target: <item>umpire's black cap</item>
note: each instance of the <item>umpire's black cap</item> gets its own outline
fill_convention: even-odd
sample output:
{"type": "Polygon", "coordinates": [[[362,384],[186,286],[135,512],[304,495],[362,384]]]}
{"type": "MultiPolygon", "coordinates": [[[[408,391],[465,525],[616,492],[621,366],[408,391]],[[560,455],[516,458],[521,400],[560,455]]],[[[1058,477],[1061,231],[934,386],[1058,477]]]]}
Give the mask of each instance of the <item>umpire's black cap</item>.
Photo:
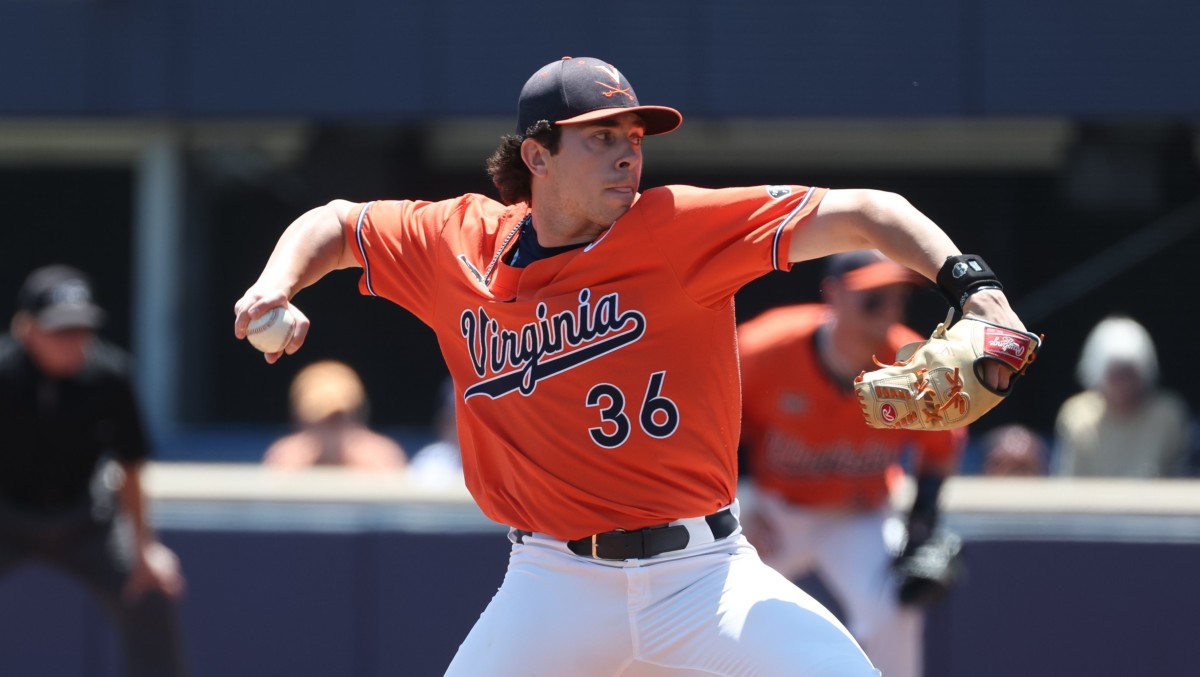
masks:
{"type": "Polygon", "coordinates": [[[36,269],[29,274],[18,293],[17,308],[21,311],[28,312],[41,327],[47,330],[71,329],[76,328],[96,329],[103,324],[105,313],[93,300],[91,283],[87,275],[77,269],[67,265],[55,264],[36,269]]]}
{"type": "Polygon", "coordinates": [[[627,112],[637,113],[645,122],[647,135],[661,134],[676,130],[682,123],[682,114],[673,108],[663,106],[641,105],[630,83],[615,67],[599,59],[590,57],[564,57],[543,67],[531,76],[522,89],[518,103],[517,136],[524,136],[530,127],[542,120],[558,125],[575,124],[601,119],[627,112]]]}

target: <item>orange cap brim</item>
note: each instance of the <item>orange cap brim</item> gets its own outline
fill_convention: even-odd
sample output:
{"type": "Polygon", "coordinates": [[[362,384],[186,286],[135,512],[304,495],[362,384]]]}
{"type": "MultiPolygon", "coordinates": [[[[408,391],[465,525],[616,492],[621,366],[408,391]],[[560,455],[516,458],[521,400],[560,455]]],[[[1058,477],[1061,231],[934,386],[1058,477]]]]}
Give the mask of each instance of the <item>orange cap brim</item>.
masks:
{"type": "Polygon", "coordinates": [[[856,269],[849,271],[842,276],[842,283],[848,289],[854,291],[868,290],[901,283],[920,284],[928,282],[922,275],[891,261],[879,261],[856,269]]]}
{"type": "Polygon", "coordinates": [[[578,124],[612,117],[625,113],[635,113],[641,116],[646,125],[645,133],[649,135],[666,134],[682,126],[682,114],[674,108],[663,106],[645,105],[643,106],[619,107],[596,109],[568,119],[555,121],[555,124],[562,125],[578,124]]]}

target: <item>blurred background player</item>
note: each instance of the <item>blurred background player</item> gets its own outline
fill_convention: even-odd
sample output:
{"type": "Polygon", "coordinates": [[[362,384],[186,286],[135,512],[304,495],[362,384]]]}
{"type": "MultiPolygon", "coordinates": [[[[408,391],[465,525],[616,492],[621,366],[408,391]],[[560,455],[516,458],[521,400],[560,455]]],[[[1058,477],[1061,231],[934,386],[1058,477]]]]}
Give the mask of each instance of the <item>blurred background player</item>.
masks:
{"type": "Polygon", "coordinates": [[[922,671],[922,616],[919,608],[900,605],[890,567],[902,545],[910,549],[927,539],[937,521],[937,501],[943,479],[954,470],[965,439],[965,432],[910,432],[872,429],[865,424],[851,381],[862,371],[875,368],[872,355],[889,364],[900,346],[924,339],[902,324],[909,298],[920,278],[873,249],[830,256],[822,288],[823,304],[806,304],[768,310],[739,328],[743,386],[743,448],[756,491],[755,518],[748,523],[749,536],[767,563],[792,580],[815,571],[840,604],[850,629],[881,673],[889,677],[918,677],[922,671]],[[915,451],[917,495],[908,519],[908,544],[890,501],[891,492],[902,476],[901,456],[915,451]]]}
{"type": "Polygon", "coordinates": [[[291,416],[298,430],[274,442],[264,454],[263,464],[280,468],[301,468],[320,465],[384,471],[396,471],[405,469],[407,457],[403,447],[393,439],[372,430],[367,426],[368,402],[363,384],[357,373],[348,364],[326,359],[309,365],[298,371],[291,384],[289,394],[291,416]]]}
{"type": "Polygon", "coordinates": [[[147,518],[147,507],[141,484],[141,470],[150,453],[130,379],[129,356],[95,336],[105,313],[93,302],[90,282],[81,271],[58,264],[33,271],[20,289],[10,336],[0,337],[0,427],[5,437],[0,449],[0,575],[29,558],[51,564],[87,585],[119,625],[129,675],[140,676],[183,675],[174,599],[184,591],[184,580],[175,554],[157,540],[147,518]],[[116,467],[105,462],[111,453],[116,467]]]}
{"type": "Polygon", "coordinates": [[[1142,325],[1129,317],[1111,316],[1097,323],[1085,341],[1077,370],[1078,379],[1085,389],[1064,401],[1057,414],[1055,440],[1055,475],[1144,478],[1169,477],[1182,474],[1188,441],[1188,413],[1186,405],[1178,395],[1158,388],[1158,360],[1152,337],[1142,325]]]}
{"type": "Polygon", "coordinates": [[[983,458],[982,474],[988,476],[1033,477],[1046,475],[1048,470],[1048,449],[1045,440],[1034,431],[1021,424],[1006,424],[998,427],[986,433],[980,440],[983,458]]]}

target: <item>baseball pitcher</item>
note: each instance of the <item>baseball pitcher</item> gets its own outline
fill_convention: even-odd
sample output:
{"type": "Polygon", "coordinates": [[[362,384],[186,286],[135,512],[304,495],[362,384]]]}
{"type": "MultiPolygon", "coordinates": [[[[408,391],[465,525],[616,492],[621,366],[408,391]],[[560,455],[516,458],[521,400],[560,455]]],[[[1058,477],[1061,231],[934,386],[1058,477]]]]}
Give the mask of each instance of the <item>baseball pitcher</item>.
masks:
{"type": "MultiPolygon", "coordinates": [[[[511,559],[503,584],[464,642],[445,674],[455,677],[502,676],[878,675],[852,636],[828,611],[765,564],[742,535],[735,495],[740,404],[733,294],[748,281],[800,261],[868,244],[932,278],[956,247],[940,229],[899,197],[873,191],[833,191],[796,185],[712,189],[672,186],[640,190],[644,138],[676,130],[683,118],[675,108],[641,105],[628,80],[615,66],[594,58],[565,58],[538,69],[520,91],[515,133],[504,137],[487,166],[502,200],[471,193],[439,202],[400,199],[358,203],[336,200],[302,215],[285,230],[261,275],[235,305],[234,336],[244,338],[248,324],[336,268],[360,267],[359,292],[399,304],[432,327],[453,380],[466,485],[487,516],[510,527],[511,559]]],[[[1001,323],[1019,323],[1001,292],[992,290],[971,295],[970,307],[1001,323]]],[[[285,350],[265,355],[270,363],[301,348],[311,322],[295,307],[297,330],[285,350]]],[[[990,378],[1007,383],[1008,375],[993,369],[990,378]]]]}

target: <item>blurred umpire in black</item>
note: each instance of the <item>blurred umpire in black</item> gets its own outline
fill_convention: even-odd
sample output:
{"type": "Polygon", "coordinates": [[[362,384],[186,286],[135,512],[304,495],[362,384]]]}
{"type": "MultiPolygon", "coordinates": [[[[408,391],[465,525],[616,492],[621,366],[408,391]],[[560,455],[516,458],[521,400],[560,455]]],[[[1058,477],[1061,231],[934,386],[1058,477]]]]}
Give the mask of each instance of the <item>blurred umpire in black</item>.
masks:
{"type": "Polygon", "coordinates": [[[139,676],[183,674],[175,601],[185,584],[175,554],[156,540],[147,518],[140,471],[150,452],[131,385],[128,355],[95,336],[105,313],[93,302],[90,282],[81,271],[57,264],[33,271],[20,290],[9,336],[0,336],[0,576],[25,560],[36,559],[56,566],[90,587],[119,625],[128,673],[139,676]]]}

